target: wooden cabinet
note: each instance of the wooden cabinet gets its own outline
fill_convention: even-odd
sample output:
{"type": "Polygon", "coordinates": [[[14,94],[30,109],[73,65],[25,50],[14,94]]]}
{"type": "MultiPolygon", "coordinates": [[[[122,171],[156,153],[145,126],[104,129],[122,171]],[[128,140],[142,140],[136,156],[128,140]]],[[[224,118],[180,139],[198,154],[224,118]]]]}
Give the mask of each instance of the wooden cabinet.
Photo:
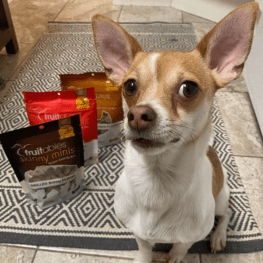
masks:
{"type": "Polygon", "coordinates": [[[6,50],[8,54],[13,54],[17,53],[19,49],[18,46],[17,39],[15,33],[11,16],[7,0],[0,0],[0,50],[4,47],[6,47],[6,50]]]}

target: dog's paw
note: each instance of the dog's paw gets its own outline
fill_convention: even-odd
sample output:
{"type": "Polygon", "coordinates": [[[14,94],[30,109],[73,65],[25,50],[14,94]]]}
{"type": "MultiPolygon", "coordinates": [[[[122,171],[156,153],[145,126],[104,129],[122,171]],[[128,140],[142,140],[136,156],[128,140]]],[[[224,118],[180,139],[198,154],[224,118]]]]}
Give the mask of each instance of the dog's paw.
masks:
{"type": "Polygon", "coordinates": [[[214,231],[216,232],[212,233],[210,241],[211,251],[212,253],[216,254],[216,252],[224,250],[224,249],[226,245],[227,236],[226,231],[214,231]]]}

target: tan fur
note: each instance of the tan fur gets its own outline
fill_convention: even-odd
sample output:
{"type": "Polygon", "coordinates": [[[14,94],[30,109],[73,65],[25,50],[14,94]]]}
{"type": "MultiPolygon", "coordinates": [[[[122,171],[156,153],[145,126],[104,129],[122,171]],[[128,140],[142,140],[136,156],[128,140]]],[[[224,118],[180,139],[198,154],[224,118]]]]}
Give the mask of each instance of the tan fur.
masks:
{"type": "MultiPolygon", "coordinates": [[[[142,50],[136,39],[126,32],[121,26],[116,23],[115,23],[111,25],[113,25],[122,33],[125,40],[126,46],[127,46],[127,50],[129,50],[129,55],[130,63],[132,62],[137,52],[141,51],[142,50]]],[[[105,67],[104,61],[99,51],[98,52],[99,47],[97,39],[97,33],[96,35],[97,27],[97,23],[101,20],[105,20],[110,22],[110,24],[112,20],[105,16],[98,14],[96,15],[94,15],[92,19],[92,24],[93,32],[95,32],[94,37],[95,44],[97,47],[97,54],[101,62],[104,66],[105,68],[105,72],[108,78],[109,78],[117,84],[118,84],[118,80],[116,79],[111,78],[110,73],[111,73],[107,67],[105,67]]]]}
{"type": "MultiPolygon", "coordinates": [[[[178,117],[177,113],[179,109],[187,113],[195,111],[203,105],[204,100],[212,100],[215,92],[214,85],[214,81],[206,64],[198,52],[195,50],[191,52],[168,51],[156,52],[159,56],[156,61],[157,91],[154,97],[162,105],[169,110],[170,118],[174,120],[178,117]],[[184,99],[178,96],[178,91],[183,82],[190,80],[195,82],[199,85],[200,91],[197,96],[191,99],[184,99]]],[[[135,57],[131,67],[119,83],[120,86],[123,86],[124,82],[129,79],[136,79],[139,89],[138,93],[134,96],[130,97],[123,95],[129,107],[137,105],[146,100],[152,98],[153,94],[153,89],[152,91],[154,77],[150,69],[151,65],[150,60],[152,53],[139,52],[135,57]]]]}
{"type": "MultiPolygon", "coordinates": [[[[109,78],[117,85],[123,88],[123,106],[127,116],[124,120],[124,135],[126,139],[125,159],[125,168],[116,185],[114,207],[117,216],[134,234],[138,243],[139,251],[136,263],[152,262],[152,243],[175,243],[170,253],[169,263],[181,262],[192,244],[205,238],[211,230],[214,224],[214,215],[220,216],[219,222],[211,238],[211,252],[221,251],[226,245],[227,233],[227,226],[231,216],[231,210],[229,206],[230,190],[225,179],[222,166],[214,148],[208,145],[212,129],[211,120],[211,110],[216,90],[237,77],[241,72],[251,47],[254,25],[257,15],[258,3],[252,2],[237,9],[224,19],[209,33],[204,37],[194,50],[190,52],[170,51],[143,52],[141,48],[134,38],[130,37],[127,32],[114,22],[102,16],[97,16],[92,20],[96,46],[102,63],[110,68],[105,68],[109,78]],[[122,39],[115,44],[122,52],[124,42],[127,53],[121,52],[114,57],[120,64],[108,63],[109,57],[104,53],[105,64],[96,41],[96,27],[99,19],[104,19],[110,22],[113,26],[102,24],[106,29],[113,28],[118,30],[115,34],[122,39]],[[187,81],[196,82],[199,92],[187,95],[182,84],[187,81]],[[156,114],[147,115],[147,109],[144,114],[135,111],[138,105],[151,109],[156,114]],[[136,81],[137,89],[134,85],[131,93],[125,86],[125,82],[132,79],[136,81]],[[151,147],[147,147],[147,142],[151,142],[151,147]],[[120,69],[126,68],[122,74],[120,69]],[[147,126],[142,122],[147,122],[147,126]]],[[[105,38],[103,47],[110,57],[115,55],[115,49],[107,45],[110,41],[114,41],[111,34],[105,34],[105,29],[100,31],[100,38],[105,38]]]]}
{"type": "MultiPolygon", "coordinates": [[[[232,16],[233,13],[244,10],[248,7],[250,7],[252,11],[252,21],[250,31],[250,41],[247,47],[247,49],[246,56],[244,56],[243,61],[239,68],[239,74],[235,75],[237,79],[240,75],[244,66],[244,62],[245,62],[249,54],[250,53],[254,30],[255,26],[255,22],[257,18],[258,10],[259,6],[257,2],[250,2],[248,3],[243,5],[236,9],[231,12],[218,23],[216,24],[214,28],[205,35],[196,47],[196,50],[198,50],[202,56],[206,59],[207,53],[207,47],[209,47],[211,42],[213,41],[216,36],[215,32],[222,26],[222,24],[226,22],[228,18],[232,16]]],[[[221,88],[225,86],[229,81],[224,80],[217,74],[215,70],[214,71],[213,69],[212,74],[215,80],[216,86],[217,88],[221,88]]]]}
{"type": "Polygon", "coordinates": [[[220,192],[224,184],[224,177],[222,168],[221,163],[215,150],[212,146],[209,146],[207,154],[207,156],[209,159],[212,165],[213,171],[213,180],[212,189],[214,198],[216,199],[220,192]]]}

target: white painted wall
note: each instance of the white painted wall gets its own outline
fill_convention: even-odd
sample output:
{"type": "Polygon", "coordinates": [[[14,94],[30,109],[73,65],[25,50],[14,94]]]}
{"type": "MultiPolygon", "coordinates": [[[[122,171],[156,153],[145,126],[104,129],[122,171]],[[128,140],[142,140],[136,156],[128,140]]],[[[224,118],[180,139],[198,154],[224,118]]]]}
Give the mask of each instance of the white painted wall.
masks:
{"type": "MultiPolygon", "coordinates": [[[[249,93],[249,94],[259,126],[263,137],[263,15],[261,15],[259,19],[252,45],[251,51],[246,63],[244,70],[244,76],[249,93]]],[[[261,14],[263,13],[263,0],[257,2],[260,4],[261,14]]]]}

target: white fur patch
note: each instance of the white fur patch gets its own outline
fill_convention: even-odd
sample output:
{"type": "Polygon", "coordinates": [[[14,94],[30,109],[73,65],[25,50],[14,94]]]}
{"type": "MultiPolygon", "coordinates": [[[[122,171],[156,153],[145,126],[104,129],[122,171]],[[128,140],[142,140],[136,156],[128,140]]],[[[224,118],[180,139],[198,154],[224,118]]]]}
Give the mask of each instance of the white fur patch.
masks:
{"type": "Polygon", "coordinates": [[[150,66],[153,79],[152,94],[154,95],[156,93],[157,89],[158,82],[157,79],[157,69],[156,71],[157,66],[156,64],[157,58],[161,55],[157,53],[153,53],[152,55],[151,53],[150,62],[150,66]]]}

